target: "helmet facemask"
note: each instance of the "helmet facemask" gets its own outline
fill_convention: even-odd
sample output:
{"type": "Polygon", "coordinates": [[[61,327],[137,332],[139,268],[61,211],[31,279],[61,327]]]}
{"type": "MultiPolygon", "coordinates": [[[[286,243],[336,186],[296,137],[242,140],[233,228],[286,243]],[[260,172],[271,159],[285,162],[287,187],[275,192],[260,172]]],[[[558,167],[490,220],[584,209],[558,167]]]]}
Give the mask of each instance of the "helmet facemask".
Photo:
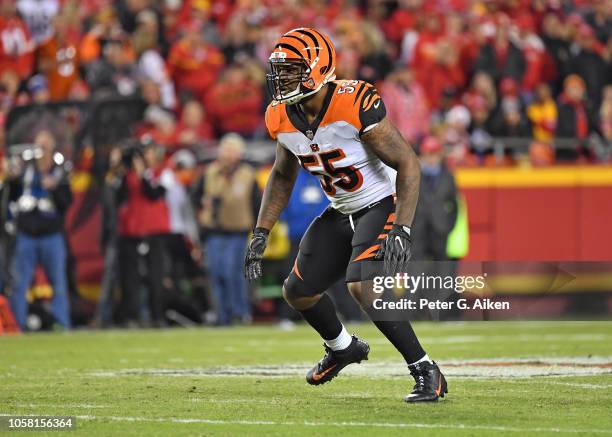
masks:
{"type": "Polygon", "coordinates": [[[270,58],[271,73],[267,74],[267,82],[269,90],[274,100],[288,104],[293,104],[298,102],[305,97],[315,91],[307,85],[314,87],[314,82],[310,76],[311,70],[305,60],[286,60],[283,56],[274,56],[283,54],[274,52],[270,58]]]}

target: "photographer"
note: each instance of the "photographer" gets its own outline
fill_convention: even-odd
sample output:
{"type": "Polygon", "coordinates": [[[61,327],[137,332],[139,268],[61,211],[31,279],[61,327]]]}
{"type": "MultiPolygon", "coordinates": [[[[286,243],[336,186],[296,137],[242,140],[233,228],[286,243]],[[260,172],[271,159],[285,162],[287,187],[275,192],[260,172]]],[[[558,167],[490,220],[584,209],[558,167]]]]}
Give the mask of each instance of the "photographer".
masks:
{"type": "Polygon", "coordinates": [[[123,157],[125,172],[118,194],[119,271],[121,290],[121,320],[129,326],[139,324],[142,320],[140,291],[146,276],[149,291],[148,302],[153,326],[160,326],[164,324],[164,308],[163,281],[165,270],[165,238],[170,232],[170,224],[168,208],[165,199],[166,189],[158,183],[162,168],[163,150],[154,142],[125,149],[123,157]]]}
{"type": "Polygon", "coordinates": [[[26,326],[28,307],[26,293],[31,284],[37,264],[41,263],[53,289],[52,312],[57,322],[68,330],[71,325],[66,273],[67,250],[63,234],[64,216],[73,199],[63,156],[55,151],[55,136],[49,131],[43,130],[36,135],[33,148],[24,150],[20,159],[13,159],[8,169],[9,204],[12,213],[16,218],[16,244],[14,256],[15,274],[12,290],[11,305],[17,321],[23,330],[26,326]]]}
{"type": "Polygon", "coordinates": [[[93,322],[93,327],[107,327],[113,324],[113,293],[118,281],[118,248],[117,219],[118,195],[126,170],[123,164],[123,150],[119,147],[113,147],[109,154],[109,168],[105,176],[101,194],[102,212],[102,220],[100,244],[101,252],[104,257],[104,268],[99,297],[93,322]]]}

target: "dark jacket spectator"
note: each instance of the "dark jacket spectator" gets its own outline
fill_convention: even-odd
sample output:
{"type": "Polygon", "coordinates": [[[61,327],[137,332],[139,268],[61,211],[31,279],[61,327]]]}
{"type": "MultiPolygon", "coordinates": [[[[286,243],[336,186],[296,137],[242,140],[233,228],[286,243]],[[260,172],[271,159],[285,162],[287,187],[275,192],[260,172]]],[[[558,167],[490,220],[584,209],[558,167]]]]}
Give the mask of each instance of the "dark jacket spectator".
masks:
{"type": "Polygon", "coordinates": [[[480,53],[476,61],[475,71],[482,71],[486,72],[497,81],[506,76],[511,77],[521,84],[526,68],[526,64],[524,56],[521,50],[508,39],[507,30],[500,28],[493,42],[487,44],[481,47],[480,53]]]}
{"type": "Polygon", "coordinates": [[[492,135],[503,137],[531,137],[531,132],[528,120],[522,107],[520,100],[516,97],[505,97],[500,103],[491,121],[490,127],[492,135]]]}
{"type": "Polygon", "coordinates": [[[598,107],[601,101],[601,90],[610,80],[607,69],[606,63],[602,57],[592,29],[587,25],[582,25],[578,31],[576,40],[580,50],[571,58],[571,72],[581,77],[585,81],[588,100],[594,107],[598,107]]]}
{"type": "Polygon", "coordinates": [[[556,133],[557,137],[576,138],[579,140],[583,140],[587,138],[591,125],[591,116],[589,110],[584,98],[586,88],[583,80],[578,75],[569,75],[564,82],[564,91],[558,99],[558,119],[556,133]]]}
{"type": "Polygon", "coordinates": [[[424,260],[428,259],[442,261],[447,259],[446,250],[447,238],[455,223],[457,215],[457,193],[454,178],[444,163],[442,146],[434,137],[427,137],[420,146],[422,172],[421,177],[419,200],[412,226],[413,244],[413,260],[424,260]]]}
{"type": "Polygon", "coordinates": [[[565,37],[563,30],[563,25],[557,14],[551,13],[545,16],[542,25],[542,39],[546,47],[547,52],[553,60],[555,70],[555,79],[552,84],[553,94],[558,94],[562,88],[562,81],[570,73],[570,61],[571,57],[570,48],[570,43],[565,37]]]}

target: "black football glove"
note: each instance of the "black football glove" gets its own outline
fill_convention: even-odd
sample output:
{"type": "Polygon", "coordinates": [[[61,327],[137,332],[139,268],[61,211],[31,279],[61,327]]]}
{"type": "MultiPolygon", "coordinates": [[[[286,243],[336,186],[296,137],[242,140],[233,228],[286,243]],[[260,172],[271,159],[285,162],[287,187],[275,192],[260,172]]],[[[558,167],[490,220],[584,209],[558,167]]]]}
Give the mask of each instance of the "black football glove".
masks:
{"type": "Polygon", "coordinates": [[[245,259],[245,277],[250,281],[256,280],[262,276],[262,259],[267,243],[269,232],[269,230],[257,227],[253,231],[253,235],[248,247],[245,259]]]}
{"type": "Polygon", "coordinates": [[[408,262],[411,257],[411,250],[410,227],[394,224],[388,234],[386,239],[381,242],[381,246],[378,254],[375,259],[384,260],[384,276],[393,276],[397,273],[404,273],[408,271],[408,262]]]}

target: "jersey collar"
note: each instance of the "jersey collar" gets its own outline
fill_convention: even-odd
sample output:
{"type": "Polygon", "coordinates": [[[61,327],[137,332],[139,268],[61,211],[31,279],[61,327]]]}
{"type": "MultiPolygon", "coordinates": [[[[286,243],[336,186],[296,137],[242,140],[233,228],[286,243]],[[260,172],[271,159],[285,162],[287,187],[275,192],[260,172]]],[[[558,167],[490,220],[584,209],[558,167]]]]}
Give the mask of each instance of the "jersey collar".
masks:
{"type": "Polygon", "coordinates": [[[311,140],[312,140],[316,132],[328,109],[336,88],[336,83],[328,83],[327,93],[323,102],[323,106],[312,123],[313,124],[308,123],[306,116],[299,105],[300,104],[288,105],[286,107],[286,112],[289,119],[295,128],[311,140]]]}

